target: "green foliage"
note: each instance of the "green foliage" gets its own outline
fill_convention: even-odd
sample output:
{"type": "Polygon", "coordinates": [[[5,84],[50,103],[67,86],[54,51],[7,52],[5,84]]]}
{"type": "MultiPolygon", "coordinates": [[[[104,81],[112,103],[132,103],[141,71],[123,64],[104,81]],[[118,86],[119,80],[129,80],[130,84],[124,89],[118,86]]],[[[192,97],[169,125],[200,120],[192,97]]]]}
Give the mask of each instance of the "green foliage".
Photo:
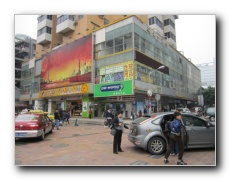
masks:
{"type": "Polygon", "coordinates": [[[202,88],[201,87],[201,92],[203,96],[204,100],[204,104],[209,106],[213,106],[215,103],[215,88],[210,86],[206,89],[202,88]]]}

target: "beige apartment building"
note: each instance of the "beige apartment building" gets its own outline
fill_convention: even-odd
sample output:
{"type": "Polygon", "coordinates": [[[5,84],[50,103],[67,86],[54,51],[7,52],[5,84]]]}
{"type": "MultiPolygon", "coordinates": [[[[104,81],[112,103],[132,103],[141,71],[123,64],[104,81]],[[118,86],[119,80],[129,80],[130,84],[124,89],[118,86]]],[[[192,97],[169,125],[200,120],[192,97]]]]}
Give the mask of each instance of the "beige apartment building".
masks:
{"type": "MultiPolygon", "coordinates": [[[[44,54],[51,51],[53,48],[64,45],[81,38],[90,34],[94,31],[103,27],[109,26],[109,25],[127,18],[131,15],[39,15],[38,18],[38,28],[37,26],[38,32],[36,52],[36,59],[41,57],[44,54]]],[[[148,15],[136,15],[143,23],[148,24],[148,15]]]]}

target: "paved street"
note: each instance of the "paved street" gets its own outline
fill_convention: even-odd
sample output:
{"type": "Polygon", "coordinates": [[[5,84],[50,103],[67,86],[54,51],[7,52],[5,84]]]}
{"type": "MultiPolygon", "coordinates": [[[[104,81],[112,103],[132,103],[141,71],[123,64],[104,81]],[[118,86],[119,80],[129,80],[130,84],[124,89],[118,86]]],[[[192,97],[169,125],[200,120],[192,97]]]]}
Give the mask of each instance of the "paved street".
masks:
{"type": "MultiPolygon", "coordinates": [[[[35,165],[42,166],[40,165],[55,166],[100,166],[120,166],[118,165],[127,166],[166,166],[163,162],[163,156],[154,156],[149,154],[148,152],[136,147],[127,140],[128,130],[125,130],[122,139],[122,149],[125,151],[118,154],[113,154],[112,149],[113,137],[109,134],[110,130],[103,127],[103,119],[91,119],[93,120],[79,118],[79,126],[74,126],[74,122],[76,118],[71,118],[70,125],[61,126],[59,132],[55,129],[52,134],[47,134],[44,141],[40,141],[35,139],[15,140],[15,165],[26,166],[35,165]]],[[[193,166],[215,166],[216,162],[215,157],[215,149],[199,149],[197,150],[186,150],[184,154],[184,161],[193,166]]],[[[176,164],[177,160],[176,156],[170,156],[168,166],[176,164]]],[[[129,124],[131,120],[125,120],[125,123],[129,124]]]]}

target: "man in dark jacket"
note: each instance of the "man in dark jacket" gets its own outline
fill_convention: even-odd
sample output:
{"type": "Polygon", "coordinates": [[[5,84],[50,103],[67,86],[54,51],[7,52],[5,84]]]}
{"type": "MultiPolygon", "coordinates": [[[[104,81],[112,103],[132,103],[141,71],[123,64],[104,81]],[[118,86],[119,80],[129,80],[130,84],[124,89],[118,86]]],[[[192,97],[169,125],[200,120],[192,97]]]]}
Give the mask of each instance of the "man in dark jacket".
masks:
{"type": "Polygon", "coordinates": [[[123,114],[123,110],[119,111],[117,116],[115,117],[111,123],[112,124],[110,128],[115,128],[116,130],[116,132],[114,136],[113,147],[113,152],[114,154],[118,154],[118,152],[124,152],[121,148],[122,135],[123,131],[123,127],[127,129],[128,129],[128,126],[125,125],[122,118],[123,114]]]}
{"type": "Polygon", "coordinates": [[[110,108],[106,111],[106,116],[105,116],[107,120],[108,127],[110,127],[112,119],[113,119],[113,115],[110,108]]]}
{"type": "Polygon", "coordinates": [[[59,112],[57,108],[54,114],[55,124],[55,125],[57,129],[57,130],[61,130],[59,128],[59,112]]]}
{"type": "Polygon", "coordinates": [[[182,158],[183,156],[184,150],[184,146],[182,141],[181,130],[182,126],[181,121],[181,113],[177,112],[175,112],[174,115],[175,119],[171,122],[171,131],[169,141],[169,145],[167,151],[165,155],[164,163],[168,163],[169,162],[168,159],[169,155],[172,151],[173,147],[174,149],[174,145],[176,142],[179,148],[179,153],[177,165],[186,165],[188,164],[184,162],[182,158]]]}

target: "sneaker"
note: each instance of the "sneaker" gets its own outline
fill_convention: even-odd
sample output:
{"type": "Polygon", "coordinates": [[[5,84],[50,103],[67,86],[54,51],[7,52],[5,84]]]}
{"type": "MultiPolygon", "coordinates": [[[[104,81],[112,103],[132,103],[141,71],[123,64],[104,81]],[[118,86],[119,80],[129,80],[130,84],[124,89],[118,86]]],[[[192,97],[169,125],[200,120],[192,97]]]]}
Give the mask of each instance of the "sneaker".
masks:
{"type": "Polygon", "coordinates": [[[177,165],[187,165],[187,163],[186,163],[182,160],[180,161],[179,162],[178,160],[177,165]]]}
{"type": "Polygon", "coordinates": [[[171,153],[172,156],[175,156],[175,153],[171,153]]]}
{"type": "Polygon", "coordinates": [[[164,159],[164,163],[167,164],[169,162],[168,159],[164,159]]]}

